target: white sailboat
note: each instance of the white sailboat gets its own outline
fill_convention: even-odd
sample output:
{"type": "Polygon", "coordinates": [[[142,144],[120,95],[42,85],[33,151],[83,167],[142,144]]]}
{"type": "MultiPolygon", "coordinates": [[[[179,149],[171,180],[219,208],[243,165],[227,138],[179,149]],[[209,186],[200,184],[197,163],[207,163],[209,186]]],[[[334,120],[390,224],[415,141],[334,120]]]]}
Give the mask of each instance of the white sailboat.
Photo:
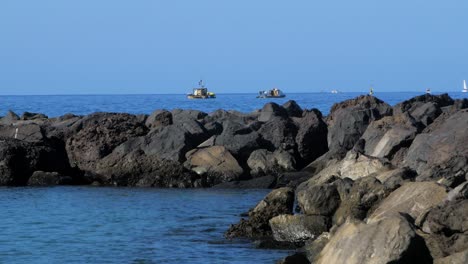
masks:
{"type": "Polygon", "coordinates": [[[464,87],[462,91],[463,93],[467,93],[468,92],[467,83],[466,85],[466,80],[462,81],[464,82],[464,87]]]}

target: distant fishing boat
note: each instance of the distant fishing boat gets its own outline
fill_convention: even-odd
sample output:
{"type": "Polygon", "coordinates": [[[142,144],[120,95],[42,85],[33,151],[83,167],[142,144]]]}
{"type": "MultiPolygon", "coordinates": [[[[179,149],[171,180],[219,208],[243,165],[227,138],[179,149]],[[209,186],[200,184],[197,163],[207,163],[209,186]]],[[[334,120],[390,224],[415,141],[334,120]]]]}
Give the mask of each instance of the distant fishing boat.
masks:
{"type": "Polygon", "coordinates": [[[287,96],[280,90],[276,88],[273,88],[275,89],[259,91],[257,98],[283,98],[287,96]]]}
{"type": "Polygon", "coordinates": [[[330,91],[332,92],[330,93],[334,94],[338,94],[340,92],[338,90],[334,89],[330,91]]]}
{"type": "Polygon", "coordinates": [[[467,83],[466,85],[466,80],[464,80],[463,83],[464,83],[464,87],[462,91],[463,93],[467,93],[468,92],[467,83]]]}
{"type": "Polygon", "coordinates": [[[431,89],[429,88],[426,89],[426,94],[431,94],[431,89]]]}
{"type": "Polygon", "coordinates": [[[369,95],[373,95],[374,94],[374,90],[372,86],[370,88],[369,95]]]}
{"type": "Polygon", "coordinates": [[[201,86],[197,88],[193,88],[193,92],[191,94],[187,94],[187,98],[190,99],[207,99],[216,98],[216,97],[215,93],[211,92],[209,92],[207,88],[204,86],[203,81],[204,80],[200,80],[199,82],[199,86],[201,86]]]}

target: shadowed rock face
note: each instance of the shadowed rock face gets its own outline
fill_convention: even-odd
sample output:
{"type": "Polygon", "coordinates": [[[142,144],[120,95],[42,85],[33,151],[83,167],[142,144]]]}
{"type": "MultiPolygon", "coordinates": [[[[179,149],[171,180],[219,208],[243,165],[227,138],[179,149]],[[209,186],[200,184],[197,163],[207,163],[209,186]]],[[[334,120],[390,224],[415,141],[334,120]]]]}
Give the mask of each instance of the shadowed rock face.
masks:
{"type": "Polygon", "coordinates": [[[357,98],[349,100],[333,105],[327,120],[329,128],[328,133],[328,146],[331,152],[344,152],[353,148],[353,147],[365,131],[367,127],[373,120],[377,120],[385,116],[393,114],[390,106],[377,98],[372,96],[361,96],[357,98]]]}

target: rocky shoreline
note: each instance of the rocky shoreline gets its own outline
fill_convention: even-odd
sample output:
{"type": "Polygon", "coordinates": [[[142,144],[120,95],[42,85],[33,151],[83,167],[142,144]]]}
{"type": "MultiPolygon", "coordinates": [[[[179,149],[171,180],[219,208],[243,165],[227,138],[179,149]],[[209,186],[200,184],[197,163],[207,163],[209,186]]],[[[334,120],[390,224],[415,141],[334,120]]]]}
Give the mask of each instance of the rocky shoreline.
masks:
{"type": "Polygon", "coordinates": [[[284,259],[281,263],[468,263],[468,257],[468,99],[453,100],[446,94],[436,96],[427,94],[391,106],[373,96],[363,96],[335,104],[326,118],[316,109],[304,110],[292,100],[281,106],[270,102],[260,110],[250,113],[219,110],[209,114],[194,110],[158,110],[149,115],[134,115],[118,113],[96,113],[84,116],[70,114],[55,118],[35,113],[24,113],[21,117],[11,112],[0,119],[0,186],[88,185],[187,188],[270,188],[275,189],[246,214],[246,218],[231,226],[226,233],[227,238],[250,238],[262,247],[282,246],[297,248],[297,253],[284,259]]]}

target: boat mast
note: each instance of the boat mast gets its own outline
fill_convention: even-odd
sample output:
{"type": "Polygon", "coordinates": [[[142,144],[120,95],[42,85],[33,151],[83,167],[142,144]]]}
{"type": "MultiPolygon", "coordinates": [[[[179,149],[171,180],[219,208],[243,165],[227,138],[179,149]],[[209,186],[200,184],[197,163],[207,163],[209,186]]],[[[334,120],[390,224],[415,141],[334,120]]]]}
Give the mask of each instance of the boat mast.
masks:
{"type": "Polygon", "coordinates": [[[464,89],[462,90],[467,91],[468,91],[467,85],[466,84],[466,80],[462,81],[464,82],[464,89]]]}

